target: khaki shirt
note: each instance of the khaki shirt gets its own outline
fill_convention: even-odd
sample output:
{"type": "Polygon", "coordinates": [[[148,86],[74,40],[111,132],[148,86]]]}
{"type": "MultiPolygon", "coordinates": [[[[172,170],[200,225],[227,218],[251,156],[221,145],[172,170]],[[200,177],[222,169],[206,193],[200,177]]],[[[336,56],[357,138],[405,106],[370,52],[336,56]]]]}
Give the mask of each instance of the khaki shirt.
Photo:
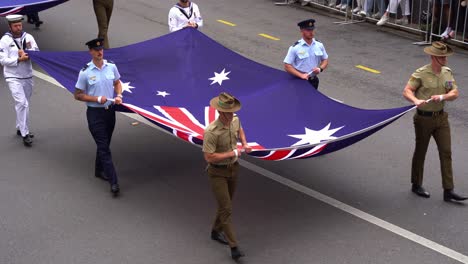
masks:
{"type": "MultiPolygon", "coordinates": [[[[217,119],[213,122],[205,129],[204,133],[203,148],[203,152],[208,153],[220,153],[232,151],[237,149],[237,144],[239,136],[239,131],[241,127],[240,121],[238,117],[234,116],[233,120],[230,125],[230,127],[225,127],[221,121],[217,119]]],[[[237,157],[233,157],[221,161],[216,164],[220,165],[224,165],[231,164],[237,161],[237,157]]]]}
{"type": "MultiPolygon", "coordinates": [[[[450,68],[443,66],[441,70],[440,74],[433,73],[432,68],[430,63],[416,70],[412,75],[408,83],[411,87],[416,88],[415,97],[421,100],[425,100],[430,99],[432,95],[436,95],[445,94],[452,90],[458,88],[454,79],[453,74],[450,68]]],[[[425,111],[439,111],[443,109],[444,105],[444,101],[440,102],[431,102],[425,105],[420,107],[419,109],[425,111]]]]}

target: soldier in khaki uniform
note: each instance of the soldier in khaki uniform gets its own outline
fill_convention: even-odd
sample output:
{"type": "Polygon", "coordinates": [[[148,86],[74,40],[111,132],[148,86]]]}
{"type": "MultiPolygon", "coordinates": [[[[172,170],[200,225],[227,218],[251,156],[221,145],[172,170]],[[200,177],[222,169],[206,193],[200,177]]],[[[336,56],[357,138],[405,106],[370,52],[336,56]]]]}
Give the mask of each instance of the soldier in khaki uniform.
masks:
{"type": "Polygon", "coordinates": [[[211,238],[223,244],[229,245],[231,249],[231,257],[236,260],[245,255],[238,248],[237,242],[232,225],[232,200],[236,187],[239,168],[238,159],[241,155],[241,150],[248,152],[252,149],[248,146],[246,138],[238,117],[233,114],[241,108],[241,104],[236,98],[229,94],[223,92],[217,97],[213,98],[210,102],[211,107],[217,109],[219,113],[219,117],[206,128],[204,132],[203,150],[205,159],[208,163],[207,170],[214,195],[217,201],[218,206],[217,213],[212,229],[211,238]],[[238,150],[237,143],[240,138],[243,148],[238,150]]]}
{"type": "Polygon", "coordinates": [[[93,5],[95,14],[97,19],[98,27],[98,38],[102,38],[104,39],[103,44],[104,42],[104,49],[108,49],[110,48],[107,34],[112,13],[114,0],[93,0],[93,5]]]}
{"type": "Polygon", "coordinates": [[[447,62],[447,57],[453,54],[452,48],[441,42],[434,42],[431,46],[424,49],[424,52],[431,55],[431,63],[416,70],[411,77],[403,92],[404,97],[417,106],[417,112],[414,117],[414,122],[416,138],[416,144],[412,162],[412,170],[411,179],[413,192],[422,197],[429,198],[430,194],[422,187],[425,156],[431,136],[435,139],[438,148],[442,175],[442,182],[444,190],[444,201],[460,201],[468,199],[457,194],[453,191],[454,186],[453,179],[451,151],[451,141],[450,128],[448,118],[448,113],[444,111],[444,105],[445,101],[454,101],[458,96],[458,88],[454,79],[451,69],[446,66],[447,62]]]}

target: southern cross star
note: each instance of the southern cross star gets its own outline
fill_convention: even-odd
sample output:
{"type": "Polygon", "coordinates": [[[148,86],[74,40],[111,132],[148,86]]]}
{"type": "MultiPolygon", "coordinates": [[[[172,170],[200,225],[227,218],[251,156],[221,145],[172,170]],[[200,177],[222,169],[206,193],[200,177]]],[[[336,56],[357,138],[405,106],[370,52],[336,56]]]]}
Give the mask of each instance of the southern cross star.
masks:
{"type": "Polygon", "coordinates": [[[228,78],[227,76],[230,72],[231,71],[227,72],[226,73],[224,68],[221,73],[214,72],[215,76],[211,78],[208,79],[213,81],[212,82],[210,85],[214,85],[212,84],[217,83],[220,85],[222,85],[222,82],[225,80],[229,80],[229,76],[228,78]]]}
{"type": "Polygon", "coordinates": [[[130,89],[136,88],[130,85],[130,82],[125,82],[127,83],[121,82],[122,84],[122,92],[127,92],[132,93],[132,91],[130,89]]]}
{"type": "Polygon", "coordinates": [[[288,136],[300,139],[300,141],[291,146],[305,145],[308,144],[317,144],[323,141],[334,139],[337,137],[331,136],[339,130],[344,127],[344,126],[330,130],[330,127],[331,123],[330,123],[322,129],[317,131],[306,128],[305,129],[305,134],[293,135],[288,135],[288,136]]]}
{"type": "Polygon", "coordinates": [[[171,94],[169,93],[168,93],[165,91],[157,91],[157,96],[160,96],[165,97],[171,94]]]}

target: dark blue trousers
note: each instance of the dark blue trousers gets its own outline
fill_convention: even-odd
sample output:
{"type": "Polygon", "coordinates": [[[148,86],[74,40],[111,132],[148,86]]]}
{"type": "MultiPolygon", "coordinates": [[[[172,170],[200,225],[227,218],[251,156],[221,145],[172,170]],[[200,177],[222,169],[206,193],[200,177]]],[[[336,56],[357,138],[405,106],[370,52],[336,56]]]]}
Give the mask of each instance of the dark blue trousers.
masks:
{"type": "Polygon", "coordinates": [[[110,147],[111,140],[115,125],[116,118],[115,117],[115,110],[112,105],[109,109],[101,108],[88,107],[87,112],[88,127],[96,143],[97,147],[95,166],[95,172],[98,173],[103,172],[109,179],[110,184],[116,184],[118,181],[112,158],[110,147]]]}
{"type": "Polygon", "coordinates": [[[309,78],[308,80],[311,85],[317,90],[318,90],[319,84],[319,78],[316,76],[309,78]]]}

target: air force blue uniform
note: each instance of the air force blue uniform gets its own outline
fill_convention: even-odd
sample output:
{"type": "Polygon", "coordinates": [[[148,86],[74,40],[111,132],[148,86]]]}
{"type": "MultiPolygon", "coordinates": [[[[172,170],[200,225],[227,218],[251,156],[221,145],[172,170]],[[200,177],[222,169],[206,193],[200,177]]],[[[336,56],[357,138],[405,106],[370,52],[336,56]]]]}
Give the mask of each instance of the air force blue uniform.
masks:
{"type": "MultiPolygon", "coordinates": [[[[300,39],[289,48],[286,56],[284,60],[284,63],[292,65],[297,71],[304,73],[310,73],[315,68],[320,66],[321,62],[328,59],[328,55],[323,44],[315,39],[313,39],[311,44],[309,45],[304,39],[300,39]]],[[[301,29],[310,30],[314,30],[315,26],[315,19],[309,19],[304,21],[299,22],[298,25],[301,29]]],[[[309,79],[309,81],[317,90],[319,82],[318,77],[313,75],[309,79]]]]}
{"type": "MultiPolygon", "coordinates": [[[[112,102],[108,101],[104,104],[100,104],[96,102],[87,102],[87,117],[89,129],[96,143],[97,147],[95,166],[95,172],[98,177],[102,172],[109,181],[111,185],[117,184],[118,180],[112,159],[110,148],[111,139],[115,125],[115,110],[112,102]]],[[[104,96],[107,98],[114,98],[114,82],[120,80],[120,75],[115,64],[105,60],[103,66],[100,70],[93,62],[89,63],[81,70],[75,87],[83,91],[87,94],[93,96],[104,96]]]]}
{"type": "Polygon", "coordinates": [[[291,64],[294,68],[303,73],[307,73],[311,71],[316,67],[319,67],[322,61],[328,59],[328,55],[323,44],[320,42],[314,39],[310,46],[302,38],[294,44],[294,45],[290,47],[286,56],[283,63],[291,64]]]}

